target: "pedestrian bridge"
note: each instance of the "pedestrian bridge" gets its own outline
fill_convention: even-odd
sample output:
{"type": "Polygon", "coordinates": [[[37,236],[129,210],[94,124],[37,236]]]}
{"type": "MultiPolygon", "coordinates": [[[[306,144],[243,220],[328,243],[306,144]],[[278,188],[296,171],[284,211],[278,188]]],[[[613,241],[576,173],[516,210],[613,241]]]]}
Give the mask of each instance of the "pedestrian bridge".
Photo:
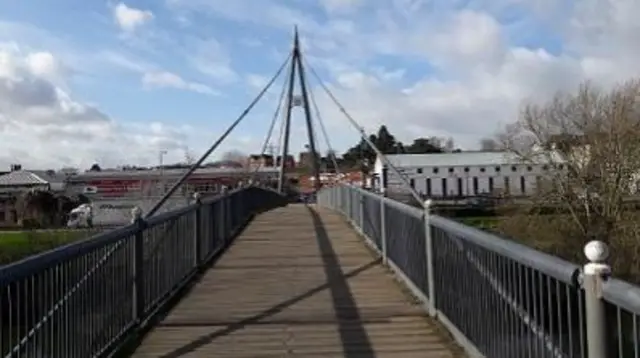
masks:
{"type": "Polygon", "coordinates": [[[438,216],[405,205],[350,186],[322,189],[316,205],[288,204],[282,195],[269,189],[251,186],[146,219],[138,215],[131,225],[4,267],[0,268],[0,352],[3,357],[356,357],[592,357],[636,357],[640,349],[637,316],[640,312],[640,289],[619,280],[603,278],[568,262],[438,216]]]}

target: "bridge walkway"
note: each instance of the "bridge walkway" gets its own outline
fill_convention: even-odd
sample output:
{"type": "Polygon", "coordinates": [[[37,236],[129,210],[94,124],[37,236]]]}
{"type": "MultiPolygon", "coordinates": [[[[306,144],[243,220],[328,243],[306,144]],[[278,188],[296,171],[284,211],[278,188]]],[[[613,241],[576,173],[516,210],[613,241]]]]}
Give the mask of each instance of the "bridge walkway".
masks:
{"type": "Polygon", "coordinates": [[[443,330],[429,319],[417,302],[410,298],[342,217],[325,209],[295,204],[259,215],[220,259],[150,333],[146,335],[132,357],[237,357],[256,358],[279,357],[344,357],[443,358],[464,356],[443,330]]]}

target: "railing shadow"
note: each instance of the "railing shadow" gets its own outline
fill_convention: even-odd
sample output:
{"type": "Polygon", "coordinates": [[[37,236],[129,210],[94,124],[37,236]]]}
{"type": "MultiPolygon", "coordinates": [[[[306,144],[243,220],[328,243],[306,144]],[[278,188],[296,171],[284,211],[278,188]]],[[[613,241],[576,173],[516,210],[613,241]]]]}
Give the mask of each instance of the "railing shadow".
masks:
{"type": "MultiPolygon", "coordinates": [[[[160,358],[178,358],[193,352],[219,338],[226,336],[244,328],[249,325],[258,323],[267,318],[275,315],[283,311],[289,307],[310,297],[332,287],[332,280],[327,282],[290,299],[284,301],[258,314],[236,322],[231,323],[224,328],[203,336],[181,347],[159,357],[160,358]]],[[[379,264],[379,259],[376,259],[345,274],[339,273],[343,276],[339,280],[345,281],[362,273],[379,264]]],[[[206,326],[211,325],[206,323],[194,324],[166,324],[160,323],[155,327],[183,327],[206,326]]],[[[361,351],[359,357],[365,357],[361,351]]],[[[334,279],[339,279],[335,276],[334,279]]]]}
{"type": "Polygon", "coordinates": [[[371,343],[362,322],[358,309],[356,301],[350,289],[346,278],[342,271],[340,263],[331,243],[330,239],[320,215],[314,210],[307,206],[308,211],[311,215],[313,221],[316,238],[319,250],[322,256],[323,266],[330,290],[339,330],[343,351],[345,357],[375,357],[371,343]]]}

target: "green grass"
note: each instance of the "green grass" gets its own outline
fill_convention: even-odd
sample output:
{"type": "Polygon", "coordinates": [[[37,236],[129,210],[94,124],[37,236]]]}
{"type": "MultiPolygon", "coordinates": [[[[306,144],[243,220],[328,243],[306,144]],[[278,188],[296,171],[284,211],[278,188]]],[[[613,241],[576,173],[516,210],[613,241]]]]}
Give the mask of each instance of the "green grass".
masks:
{"type": "Polygon", "coordinates": [[[455,219],[466,225],[472,226],[480,229],[487,230],[491,230],[495,229],[503,218],[501,217],[463,217],[455,219]]]}
{"type": "Polygon", "coordinates": [[[26,230],[24,231],[0,231],[0,265],[4,265],[24,258],[33,255],[50,250],[62,245],[88,237],[93,233],[87,230],[26,230]]]}

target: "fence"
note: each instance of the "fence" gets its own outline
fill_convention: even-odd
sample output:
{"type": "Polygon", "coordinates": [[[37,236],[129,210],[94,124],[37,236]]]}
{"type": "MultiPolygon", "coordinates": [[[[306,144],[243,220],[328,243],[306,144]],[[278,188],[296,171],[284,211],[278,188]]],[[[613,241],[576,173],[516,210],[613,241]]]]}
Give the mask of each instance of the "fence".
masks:
{"type": "Polygon", "coordinates": [[[0,357],[100,357],[113,351],[141,327],[172,297],[194,277],[202,266],[223,250],[230,240],[255,213],[284,204],[284,198],[274,191],[253,187],[236,190],[221,196],[200,200],[191,205],[144,220],[138,209],[131,225],[7,266],[0,269],[0,357]]]}
{"type": "Polygon", "coordinates": [[[606,246],[598,242],[589,243],[585,248],[585,253],[591,261],[584,268],[486,232],[429,213],[429,202],[421,210],[354,187],[340,186],[322,190],[318,195],[318,204],[341,212],[381,256],[383,260],[424,305],[427,312],[441,321],[472,356],[496,358],[533,357],[575,358],[640,357],[638,318],[640,311],[640,288],[608,276],[608,266],[603,263],[607,254],[606,246]]]}

